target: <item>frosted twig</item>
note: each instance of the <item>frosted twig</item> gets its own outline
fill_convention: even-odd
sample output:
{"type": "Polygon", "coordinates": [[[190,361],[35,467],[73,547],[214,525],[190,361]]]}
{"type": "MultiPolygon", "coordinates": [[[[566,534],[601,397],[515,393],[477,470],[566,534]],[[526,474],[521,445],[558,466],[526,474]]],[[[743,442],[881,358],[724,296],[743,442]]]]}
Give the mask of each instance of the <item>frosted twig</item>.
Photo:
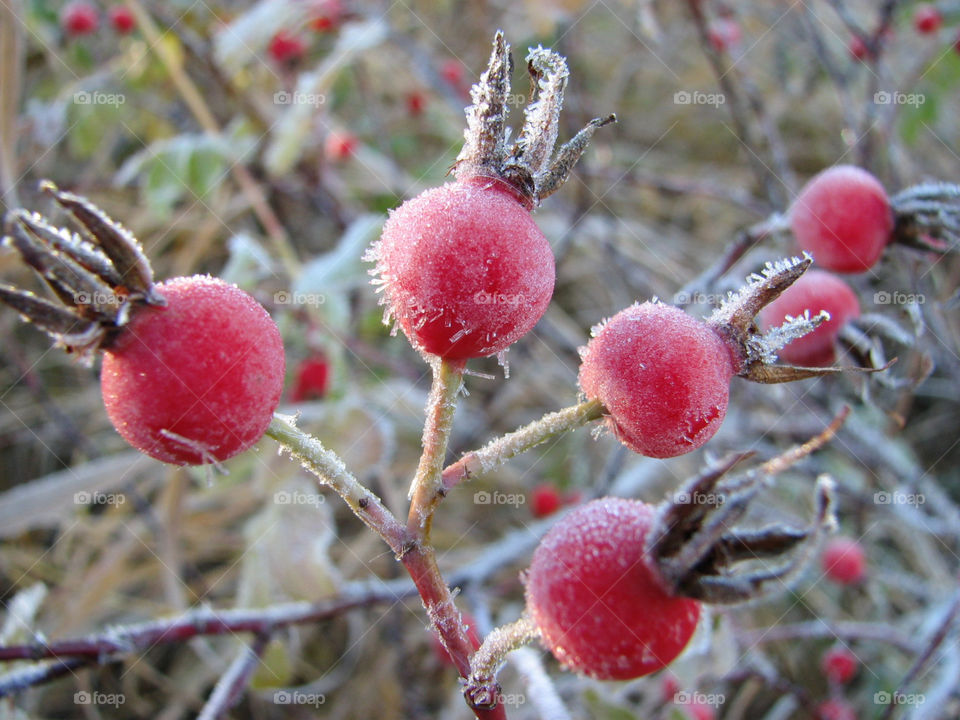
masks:
{"type": "Polygon", "coordinates": [[[465,454],[461,459],[445,468],[442,474],[442,490],[444,494],[460,483],[478,474],[488,472],[501,465],[510,459],[564,432],[575,429],[601,417],[605,410],[599,401],[591,400],[545,415],[540,419],[490,442],[482,448],[465,454]]]}
{"type": "Polygon", "coordinates": [[[295,427],[290,419],[275,415],[265,433],[276,440],[296,458],[325,485],[330,487],[341,496],[357,516],[367,525],[381,536],[398,556],[403,553],[406,540],[404,528],[377,496],[365,487],[349,472],[341,459],[334,453],[323,446],[317,439],[295,427]]]}
{"type": "Polygon", "coordinates": [[[261,657],[269,642],[271,636],[269,631],[258,633],[250,645],[245,645],[215,686],[207,701],[196,720],[219,720],[234,705],[238,702],[250,679],[257,668],[261,657]]]}
{"type": "Polygon", "coordinates": [[[433,383],[427,405],[427,415],[423,436],[423,451],[409,494],[411,501],[406,531],[410,537],[425,542],[429,537],[431,520],[442,492],[441,478],[458,395],[463,385],[463,373],[466,361],[452,361],[436,358],[432,359],[433,383]]]}

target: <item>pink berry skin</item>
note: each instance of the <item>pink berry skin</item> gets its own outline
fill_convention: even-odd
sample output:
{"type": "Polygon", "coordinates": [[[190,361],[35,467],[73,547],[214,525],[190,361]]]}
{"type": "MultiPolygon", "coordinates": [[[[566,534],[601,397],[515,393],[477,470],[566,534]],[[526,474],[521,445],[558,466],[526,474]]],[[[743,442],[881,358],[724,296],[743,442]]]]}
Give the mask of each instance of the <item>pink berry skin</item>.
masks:
{"type": "Polygon", "coordinates": [[[812,332],[792,341],[778,352],[780,359],[786,363],[807,367],[826,367],[832,365],[836,358],[835,341],[843,326],[850,320],[860,316],[859,300],[853,289],[841,278],[825,271],[811,268],[777,298],[761,310],[758,317],[760,328],[764,331],[782,324],[787,316],[798,317],[809,311],[811,318],[824,309],[830,314],[830,318],[812,332]]]}
{"type": "Polygon", "coordinates": [[[517,195],[504,182],[490,178],[475,177],[426,191],[393,210],[369,256],[377,262],[376,272],[385,288],[387,308],[414,346],[422,352],[453,360],[488,356],[504,350],[532,329],[545,311],[552,296],[556,272],[550,245],[517,195]]]}
{"type": "Polygon", "coordinates": [[[859,663],[855,655],[848,649],[844,647],[835,647],[827,650],[821,658],[821,670],[829,682],[836,684],[848,684],[857,673],[859,663]]]}
{"type": "Polygon", "coordinates": [[[697,626],[700,610],[697,601],[668,594],[644,552],[644,544],[655,510],[643,502],[618,498],[602,498],[569,512],[549,531],[535,551],[526,578],[527,609],[541,633],[541,639],[559,661],[568,668],[600,680],[620,680],[640,677],[664,668],[680,654],[697,626]]]}
{"type": "Polygon", "coordinates": [[[67,4],[62,10],[60,16],[60,24],[67,35],[74,37],[91,34],[96,31],[99,25],[99,16],[95,7],[89,3],[82,0],[77,0],[67,4]]]}
{"type": "Polygon", "coordinates": [[[922,3],[917,5],[914,11],[913,20],[914,27],[919,34],[931,34],[937,32],[941,26],[943,21],[943,17],[939,11],[933,4],[927,3],[922,3]]]}
{"type": "Polygon", "coordinates": [[[865,42],[858,36],[852,36],[848,45],[848,50],[851,57],[856,60],[863,61],[869,58],[871,54],[865,42]]]}
{"type": "Polygon", "coordinates": [[[305,41],[297,35],[287,31],[281,30],[274,35],[268,46],[268,51],[272,59],[279,64],[288,64],[298,62],[304,55],[307,48],[305,41]]]}
{"type": "Polygon", "coordinates": [[[837,583],[845,585],[855,585],[862,581],[866,574],[866,560],[864,552],[860,544],[851,538],[837,537],[830,540],[824,548],[821,559],[822,569],[827,577],[837,583]]]}
{"type": "Polygon", "coordinates": [[[263,435],[278,404],[283,385],[285,362],[280,332],[266,311],[247,292],[208,275],[169,279],[155,288],[167,300],[166,307],[138,307],[113,344],[105,349],[101,378],[102,394],[110,420],[127,442],[147,455],[167,463],[193,465],[225,460],[251,447],[263,435]]]}
{"type": "Polygon", "coordinates": [[[789,213],[790,225],[799,247],[812,255],[818,266],[838,272],[853,273],[866,271],[878,261],[892,235],[894,220],[888,196],[880,182],[868,172],[855,166],[839,165],[823,171],[809,181],[792,204],[789,213]]]}
{"type": "Polygon", "coordinates": [[[646,301],[623,310],[600,327],[583,352],[579,378],[580,387],[589,399],[598,399],[609,412],[608,423],[620,441],[636,452],[650,457],[665,458],[687,453],[701,446],[715,434],[724,419],[729,399],[729,384],[737,370],[732,350],[712,328],[675,307],[646,301]]]}

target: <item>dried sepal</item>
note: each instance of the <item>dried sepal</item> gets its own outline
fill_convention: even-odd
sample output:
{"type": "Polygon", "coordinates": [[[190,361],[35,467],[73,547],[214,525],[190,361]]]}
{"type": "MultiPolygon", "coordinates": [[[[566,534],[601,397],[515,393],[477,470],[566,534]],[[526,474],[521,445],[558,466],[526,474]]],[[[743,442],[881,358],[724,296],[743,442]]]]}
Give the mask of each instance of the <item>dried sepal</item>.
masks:
{"type": "Polygon", "coordinates": [[[930,182],[909,187],[890,199],[895,219],[892,242],[922,250],[941,253],[957,251],[960,247],[960,185],[936,182],[930,182]]]}
{"type": "Polygon", "coordinates": [[[89,363],[98,350],[108,345],[121,327],[127,323],[136,304],[166,305],[166,300],[154,289],[152,269],[135,237],[85,198],[71,193],[60,192],[50,181],[43,181],[40,188],[52,194],[78,224],[86,239],[67,229],[53,226],[40,214],[21,209],[11,210],[6,219],[4,241],[16,250],[26,264],[34,269],[60,301],[59,305],[18,288],[3,286],[0,301],[14,308],[22,317],[50,335],[56,343],[89,363]]]}
{"type": "Polygon", "coordinates": [[[162,305],[166,302],[153,289],[154,284],[152,268],[139,242],[131,232],[108,216],[98,207],[82,196],[59,190],[51,181],[42,181],[40,188],[53,196],[57,203],[75,219],[87,237],[103,251],[115,270],[119,280],[114,286],[114,290],[155,305],[162,305]]]}
{"type": "Polygon", "coordinates": [[[813,263],[813,258],[805,252],[802,257],[794,257],[767,264],[761,272],[750,275],[745,286],[736,292],[729,293],[726,299],[706,321],[721,335],[728,340],[739,354],[740,368],[737,374],[744,379],[763,384],[776,384],[853,371],[873,373],[887,369],[891,363],[878,367],[806,367],[776,364],[777,352],[790,342],[810,333],[831,317],[825,310],[811,317],[808,311],[801,316],[787,318],[784,323],[761,333],[755,322],[756,315],[802,276],[813,263]]]}
{"type": "Polygon", "coordinates": [[[82,315],[97,320],[114,321],[116,312],[116,303],[110,301],[113,297],[111,287],[96,275],[85,268],[70,255],[56,250],[50,243],[50,237],[61,238],[66,231],[59,231],[48,224],[41,216],[21,210],[13,210],[7,222],[10,234],[6,240],[18,251],[24,261],[40,275],[59,299],[66,305],[78,308],[82,315]]]}
{"type": "Polygon", "coordinates": [[[527,58],[528,70],[533,81],[531,101],[525,110],[525,120],[516,142],[508,145],[509,129],[506,123],[510,90],[510,74],[512,67],[509,50],[502,32],[497,31],[488,67],[471,91],[472,105],[466,110],[467,126],[464,145],[453,167],[456,176],[461,180],[476,176],[490,176],[509,182],[532,206],[559,188],[584,150],[596,129],[614,121],[614,115],[592,120],[553,157],[559,131],[559,118],[563,102],[563,94],[569,74],[565,58],[554,51],[540,47],[531,50],[527,58]]]}
{"type": "MultiPolygon", "coordinates": [[[[755,273],[747,278],[747,284],[735,293],[730,293],[725,301],[708,318],[707,322],[733,337],[748,353],[751,337],[756,335],[754,319],[763,307],[769,304],[798,279],[813,264],[813,259],[805,252],[802,257],[794,257],[767,264],[760,273],[755,273]]],[[[745,359],[749,362],[755,359],[748,355],[745,359]]]]}
{"type": "Polygon", "coordinates": [[[816,489],[814,518],[806,528],[775,525],[759,528],[739,528],[735,525],[745,514],[758,493],[778,474],[829,442],[847,417],[850,408],[844,408],[821,434],[756,467],[731,477],[726,476],[734,467],[750,457],[751,453],[730,455],[705,470],[685,484],[671,499],[660,506],[648,537],[646,551],[655,564],[670,592],[713,603],[739,602],[759,597],[773,581],[782,581],[803,566],[821,534],[833,526],[831,481],[821,478],[816,489]]]}
{"type": "Polygon", "coordinates": [[[512,66],[509,46],[506,42],[502,30],[498,30],[495,35],[492,50],[487,69],[471,90],[472,105],[466,110],[467,126],[464,134],[465,143],[456,160],[454,168],[457,175],[496,175],[502,170],[507,153],[505,148],[507,128],[506,123],[508,113],[507,98],[511,89],[510,77],[512,66]]]}

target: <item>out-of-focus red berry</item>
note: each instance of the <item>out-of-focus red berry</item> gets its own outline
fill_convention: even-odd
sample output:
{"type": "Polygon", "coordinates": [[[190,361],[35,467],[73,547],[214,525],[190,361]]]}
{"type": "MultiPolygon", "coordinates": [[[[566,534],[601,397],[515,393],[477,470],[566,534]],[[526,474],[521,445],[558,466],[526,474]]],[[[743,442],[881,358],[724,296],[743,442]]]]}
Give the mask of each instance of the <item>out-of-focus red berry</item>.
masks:
{"type": "Polygon", "coordinates": [[[871,55],[868,46],[860,36],[856,35],[851,37],[848,46],[848,50],[851,57],[856,60],[863,61],[867,60],[871,55]]]}
{"type": "Polygon", "coordinates": [[[300,60],[304,56],[307,47],[305,41],[300,36],[285,30],[281,30],[274,35],[269,44],[268,48],[268,52],[272,59],[279,64],[289,64],[300,60]]]}
{"type": "Polygon", "coordinates": [[[846,647],[839,646],[828,649],[821,658],[821,669],[824,675],[830,682],[838,684],[846,684],[854,677],[859,667],[859,663],[855,655],[846,647]]]}
{"type": "Polygon", "coordinates": [[[763,331],[782,324],[787,317],[801,317],[806,310],[813,316],[825,309],[831,317],[812,332],[793,340],[778,352],[779,356],[786,363],[808,367],[826,367],[832,365],[836,358],[835,341],[842,328],[850,319],[858,317],[860,313],[859,301],[855,293],[843,279],[826,271],[810,269],[771,303],[761,310],[758,319],[760,327],[763,331]]]}
{"type": "Polygon", "coordinates": [[[857,720],[857,715],[854,708],[850,703],[843,699],[835,698],[823,702],[817,707],[816,714],[817,720],[857,720]]]}
{"type": "Polygon", "coordinates": [[[545,483],[535,487],[531,494],[531,511],[534,517],[539,518],[545,517],[550,515],[557,511],[562,505],[562,500],[561,493],[553,484],[545,483]]]}
{"type": "Polygon", "coordinates": [[[426,106],[427,100],[425,95],[419,91],[414,91],[407,94],[406,99],[406,104],[408,112],[411,116],[418,116],[422,114],[426,106]]]}
{"type": "Polygon", "coordinates": [[[111,25],[116,32],[122,34],[127,34],[133,31],[135,27],[135,19],[133,14],[127,6],[123,5],[114,5],[108,12],[108,18],[111,25]]]}
{"type": "Polygon", "coordinates": [[[461,61],[454,58],[447,58],[441,62],[440,69],[441,77],[450,85],[458,89],[462,88],[465,74],[464,67],[461,61]]]}
{"type": "Polygon", "coordinates": [[[917,32],[923,34],[930,34],[934,33],[941,27],[943,20],[942,14],[932,3],[922,3],[916,6],[913,17],[913,23],[917,32]]]}
{"type": "Polygon", "coordinates": [[[664,704],[674,702],[681,686],[677,677],[670,672],[665,672],[662,677],[660,686],[661,700],[664,704]]]}
{"type": "Polygon", "coordinates": [[[736,21],[731,18],[721,18],[709,24],[708,33],[708,38],[713,48],[718,52],[728,52],[739,46],[742,40],[742,34],[740,26],[736,21]]]}
{"type": "Polygon", "coordinates": [[[63,7],[60,16],[61,26],[66,34],[73,37],[91,34],[99,27],[99,16],[95,6],[83,0],[76,0],[63,7]]]}
{"type": "Polygon", "coordinates": [[[359,140],[354,134],[347,131],[331,131],[326,137],[324,146],[325,156],[330,160],[337,162],[343,161],[349,158],[354,154],[359,144],[359,140]]]}
{"type": "Polygon", "coordinates": [[[844,537],[837,537],[832,539],[826,544],[821,559],[822,569],[828,578],[838,583],[847,585],[858,584],[866,575],[866,558],[862,547],[855,539],[844,537]]]}
{"type": "Polygon", "coordinates": [[[681,706],[685,716],[691,720],[716,720],[717,715],[715,707],[704,702],[694,701],[681,706]]]}
{"type": "Polygon", "coordinates": [[[894,220],[889,199],[883,185],[870,173],[858,167],[849,165],[838,165],[820,172],[808,181],[791,205],[789,212],[790,227],[800,248],[809,252],[818,266],[838,272],[847,273],[865,272],[878,261],[892,236],[894,220]]]}
{"type": "Polygon", "coordinates": [[[301,402],[306,400],[323,398],[328,390],[330,370],[329,363],[326,357],[322,355],[317,355],[304,359],[297,367],[294,384],[290,394],[290,401],[295,402],[301,402]]]}
{"type": "Polygon", "coordinates": [[[317,32],[324,33],[333,31],[343,22],[344,9],[341,0],[315,0],[309,27],[317,32]]]}

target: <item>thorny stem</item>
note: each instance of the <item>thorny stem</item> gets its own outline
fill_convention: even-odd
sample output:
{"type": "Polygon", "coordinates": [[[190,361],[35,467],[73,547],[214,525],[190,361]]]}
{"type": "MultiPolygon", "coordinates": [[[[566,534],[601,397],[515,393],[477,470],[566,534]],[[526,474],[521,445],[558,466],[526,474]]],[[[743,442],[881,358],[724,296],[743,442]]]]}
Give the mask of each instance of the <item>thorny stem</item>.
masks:
{"type": "Polygon", "coordinates": [[[512,458],[562,433],[575,429],[601,417],[605,411],[599,400],[590,400],[547,415],[519,429],[492,441],[482,448],[468,453],[459,460],[443,470],[441,488],[435,500],[437,502],[452,488],[475,475],[493,470],[512,458]]]}
{"type": "Polygon", "coordinates": [[[334,453],[323,446],[317,439],[295,427],[288,419],[276,414],[265,432],[282,445],[325,485],[337,492],[361,520],[383,538],[398,557],[403,554],[406,541],[405,529],[377,496],[365,487],[349,472],[341,459],[334,453]]]}
{"type": "Polygon", "coordinates": [[[432,500],[442,491],[441,478],[458,395],[463,385],[464,360],[454,361],[435,358],[432,362],[433,381],[427,405],[427,414],[422,443],[423,449],[418,467],[410,489],[409,497],[411,501],[408,517],[407,530],[409,537],[423,543],[428,543],[433,513],[438,503],[432,500]]]}

